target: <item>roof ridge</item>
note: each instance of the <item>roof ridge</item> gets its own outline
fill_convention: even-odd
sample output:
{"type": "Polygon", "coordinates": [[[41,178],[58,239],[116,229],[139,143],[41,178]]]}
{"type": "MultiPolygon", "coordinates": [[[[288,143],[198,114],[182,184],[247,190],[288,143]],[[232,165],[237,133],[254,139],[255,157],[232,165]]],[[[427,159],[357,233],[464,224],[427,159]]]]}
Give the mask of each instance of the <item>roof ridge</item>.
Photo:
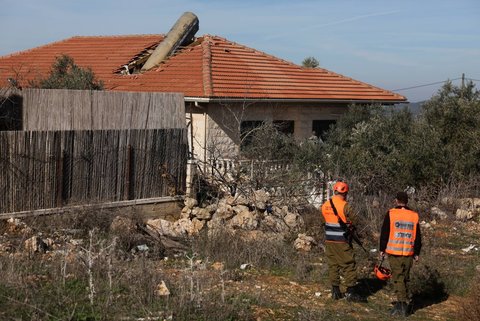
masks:
{"type": "Polygon", "coordinates": [[[81,38],[113,38],[132,37],[146,37],[157,36],[161,36],[165,37],[166,34],[160,33],[162,34],[134,34],[114,35],[100,35],[80,36],[74,36],[66,39],[81,38]]]}
{"type": "Polygon", "coordinates": [[[202,48],[202,72],[203,90],[205,96],[213,96],[212,68],[211,63],[212,62],[211,43],[209,37],[205,37],[201,44],[202,48]]]}
{"type": "Polygon", "coordinates": [[[223,37],[216,35],[211,35],[207,34],[203,37],[210,38],[218,38],[226,42],[245,48],[265,56],[268,57],[272,58],[278,61],[286,63],[295,67],[301,68],[301,66],[292,62],[267,53],[263,51],[244,45],[227,39],[223,37]]]}

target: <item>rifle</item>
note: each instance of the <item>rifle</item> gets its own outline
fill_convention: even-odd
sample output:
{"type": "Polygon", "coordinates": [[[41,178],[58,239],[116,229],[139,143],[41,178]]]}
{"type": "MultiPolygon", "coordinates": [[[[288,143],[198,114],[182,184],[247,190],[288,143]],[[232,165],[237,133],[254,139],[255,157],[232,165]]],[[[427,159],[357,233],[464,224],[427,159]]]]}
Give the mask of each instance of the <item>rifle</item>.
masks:
{"type": "Polygon", "coordinates": [[[353,247],[352,242],[353,244],[352,240],[356,242],[367,254],[368,252],[363,245],[359,237],[355,227],[351,224],[349,225],[341,219],[333,202],[331,198],[329,201],[334,213],[337,217],[339,224],[345,231],[344,237],[347,239],[350,246],[353,247]]]}

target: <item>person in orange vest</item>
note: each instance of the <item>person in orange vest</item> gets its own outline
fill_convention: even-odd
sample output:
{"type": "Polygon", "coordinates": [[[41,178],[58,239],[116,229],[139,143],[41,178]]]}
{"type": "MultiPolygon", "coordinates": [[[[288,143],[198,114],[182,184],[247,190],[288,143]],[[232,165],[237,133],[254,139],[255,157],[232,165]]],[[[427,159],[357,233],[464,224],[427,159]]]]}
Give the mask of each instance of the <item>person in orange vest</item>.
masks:
{"type": "Polygon", "coordinates": [[[407,316],[409,314],[408,295],[408,287],[410,270],[414,261],[418,261],[421,248],[422,245],[418,213],[412,210],[407,206],[408,200],[408,195],[404,192],[397,192],[395,200],[395,207],[389,210],[385,216],[381,231],[380,240],[380,255],[383,259],[387,253],[392,275],[392,279],[397,300],[391,311],[391,315],[407,316]]]}
{"type": "Polygon", "coordinates": [[[356,288],[357,282],[356,261],[354,255],[353,249],[348,236],[349,229],[353,227],[353,222],[356,216],[346,200],[349,189],[348,185],[344,182],[336,182],[333,188],[334,192],[334,196],[322,205],[321,209],[325,225],[325,252],[328,264],[329,274],[329,280],[332,287],[331,296],[335,301],[345,297],[348,301],[357,302],[366,302],[366,298],[359,293],[356,288]],[[347,288],[345,295],[340,291],[340,276],[343,276],[345,285],[347,288]]]}

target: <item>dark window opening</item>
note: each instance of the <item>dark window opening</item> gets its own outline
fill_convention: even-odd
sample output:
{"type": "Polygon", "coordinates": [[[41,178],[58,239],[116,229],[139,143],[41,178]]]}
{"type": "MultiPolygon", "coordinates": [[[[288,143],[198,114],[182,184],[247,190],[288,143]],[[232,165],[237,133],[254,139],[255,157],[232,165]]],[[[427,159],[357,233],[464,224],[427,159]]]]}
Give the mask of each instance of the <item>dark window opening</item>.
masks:
{"type": "Polygon", "coordinates": [[[323,140],[325,139],[326,133],[331,125],[336,123],[336,121],[334,120],[313,120],[312,123],[312,136],[315,135],[323,140]]]}
{"type": "Polygon", "coordinates": [[[256,129],[264,125],[264,121],[242,121],[240,127],[241,148],[250,145],[252,142],[253,136],[255,132],[255,128],[256,129]]]}
{"type": "Polygon", "coordinates": [[[280,132],[286,135],[293,135],[294,133],[294,121],[290,120],[274,120],[273,123],[274,127],[280,132]]]}

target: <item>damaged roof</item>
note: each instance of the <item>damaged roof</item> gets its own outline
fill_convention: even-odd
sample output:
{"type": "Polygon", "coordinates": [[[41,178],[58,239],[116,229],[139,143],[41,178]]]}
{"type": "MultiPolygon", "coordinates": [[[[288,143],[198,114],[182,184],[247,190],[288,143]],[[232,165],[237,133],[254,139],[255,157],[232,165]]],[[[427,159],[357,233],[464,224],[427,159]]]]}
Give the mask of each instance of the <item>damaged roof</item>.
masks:
{"type": "Polygon", "coordinates": [[[164,39],[164,35],[131,35],[129,36],[88,36],[75,37],[5,56],[0,57],[0,87],[5,86],[8,78],[13,78],[23,86],[28,88],[28,81],[47,76],[55,59],[64,54],[72,57],[77,65],[90,68],[100,80],[104,82],[105,89],[114,91],[181,92],[187,97],[215,99],[248,99],[361,101],[391,103],[406,101],[406,97],[344,76],[321,68],[308,69],[265,53],[228,40],[219,36],[205,35],[196,39],[192,44],[179,49],[170,57],[158,66],[146,72],[138,73],[141,65],[158,44],[164,39]]]}

